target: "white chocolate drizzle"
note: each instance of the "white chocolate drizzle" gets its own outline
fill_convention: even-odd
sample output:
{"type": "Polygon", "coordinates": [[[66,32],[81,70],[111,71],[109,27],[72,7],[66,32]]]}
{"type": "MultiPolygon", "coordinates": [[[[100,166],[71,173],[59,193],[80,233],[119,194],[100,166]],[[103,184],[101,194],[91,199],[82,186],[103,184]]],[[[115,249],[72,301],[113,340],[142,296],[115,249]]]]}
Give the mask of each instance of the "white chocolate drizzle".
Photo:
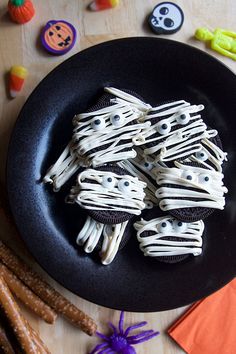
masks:
{"type": "Polygon", "coordinates": [[[73,122],[75,126],[73,138],[78,156],[85,156],[87,160],[87,165],[95,167],[111,162],[123,160],[136,157],[136,153],[133,147],[132,138],[141,133],[143,129],[147,129],[150,125],[149,121],[141,123],[142,118],[151,107],[133,96],[125,93],[120,90],[113,88],[105,88],[106,91],[114,95],[118,95],[118,98],[111,99],[112,105],[93,112],[83,113],[74,117],[73,122]]]}
{"type": "Polygon", "coordinates": [[[141,249],[145,256],[155,257],[172,256],[191,254],[198,257],[202,252],[202,236],[204,229],[204,222],[201,220],[195,222],[187,223],[180,222],[171,216],[164,216],[148,221],[142,219],[134,224],[134,226],[137,231],[137,238],[141,249]],[[144,234],[147,232],[152,232],[153,234],[149,236],[144,234]],[[173,239],[166,239],[166,237],[173,237],[173,239]]]}
{"type": "Polygon", "coordinates": [[[209,169],[214,170],[221,172],[222,172],[222,165],[224,161],[227,161],[227,153],[223,152],[220,148],[211,141],[206,138],[201,140],[201,150],[195,153],[194,155],[190,156],[189,160],[193,162],[197,162],[203,165],[209,169]]]}
{"type": "Polygon", "coordinates": [[[78,182],[79,192],[76,197],[75,201],[83,208],[93,210],[105,210],[126,212],[135,215],[140,215],[141,211],[145,208],[144,197],[145,197],[144,188],[146,188],[146,183],[140,181],[137,177],[133,177],[129,175],[119,175],[110,171],[106,171],[87,169],[78,175],[78,182]]]}
{"type": "Polygon", "coordinates": [[[105,225],[94,220],[89,216],[88,216],[84,225],[77,237],[76,243],[81,246],[84,246],[84,251],[87,253],[91,253],[95,248],[98,244],[101,238],[102,240],[102,248],[100,253],[101,259],[102,264],[107,265],[111,263],[114,259],[119,249],[120,244],[124,235],[125,229],[128,223],[128,221],[119,224],[111,225],[105,225]]]}
{"type": "Polygon", "coordinates": [[[53,190],[56,192],[60,190],[61,186],[65,184],[70,177],[81,167],[81,159],[79,159],[72,148],[72,143],[70,142],[64,150],[58,159],[49,169],[43,179],[43,182],[53,184],[53,190]]]}
{"type": "Polygon", "coordinates": [[[201,148],[200,140],[204,138],[208,138],[217,134],[216,131],[207,132],[207,127],[201,118],[200,111],[204,109],[204,105],[193,105],[183,100],[174,102],[161,105],[161,106],[152,108],[144,117],[144,121],[159,119],[157,123],[152,124],[148,129],[144,130],[140,134],[133,138],[134,145],[140,145],[145,144],[144,154],[153,156],[155,162],[162,161],[170,161],[181,158],[184,158],[200,150],[201,148]],[[146,145],[155,142],[157,143],[155,145],[147,147],[146,145]]]}
{"type": "Polygon", "coordinates": [[[81,166],[85,167],[96,166],[115,161],[120,161],[128,158],[132,158],[136,156],[136,152],[133,148],[132,137],[139,133],[150,125],[150,122],[140,123],[139,120],[147,111],[151,109],[150,105],[133,96],[115,88],[110,87],[103,90],[117,97],[111,99],[112,106],[93,112],[79,114],[72,119],[75,127],[72,139],[54,164],[49,169],[43,179],[44,183],[52,183],[54,191],[58,191],[64,184],[81,166]],[[106,126],[100,131],[95,131],[93,122],[97,119],[101,119],[106,126]],[[119,114],[121,124],[117,124],[116,120],[111,118],[119,114]],[[99,149],[99,151],[88,153],[92,149],[99,149]]]}
{"type": "Polygon", "coordinates": [[[159,167],[157,171],[157,183],[160,187],[156,190],[156,195],[160,200],[159,207],[165,211],[174,209],[196,207],[203,207],[219,209],[223,210],[225,203],[224,194],[228,192],[227,188],[223,185],[223,174],[217,171],[194,166],[188,166],[175,161],[175,166],[177,167],[167,168],[159,167]]]}

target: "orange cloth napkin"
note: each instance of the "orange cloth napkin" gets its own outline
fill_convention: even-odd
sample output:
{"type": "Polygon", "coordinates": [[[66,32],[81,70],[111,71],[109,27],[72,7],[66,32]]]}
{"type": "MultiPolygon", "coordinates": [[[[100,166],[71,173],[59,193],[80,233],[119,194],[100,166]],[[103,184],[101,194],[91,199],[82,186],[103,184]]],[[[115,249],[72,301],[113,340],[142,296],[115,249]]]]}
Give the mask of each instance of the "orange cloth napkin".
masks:
{"type": "Polygon", "coordinates": [[[168,330],[169,335],[189,354],[236,354],[236,278],[221,289],[210,296],[196,303],[175,323],[168,330]]]}

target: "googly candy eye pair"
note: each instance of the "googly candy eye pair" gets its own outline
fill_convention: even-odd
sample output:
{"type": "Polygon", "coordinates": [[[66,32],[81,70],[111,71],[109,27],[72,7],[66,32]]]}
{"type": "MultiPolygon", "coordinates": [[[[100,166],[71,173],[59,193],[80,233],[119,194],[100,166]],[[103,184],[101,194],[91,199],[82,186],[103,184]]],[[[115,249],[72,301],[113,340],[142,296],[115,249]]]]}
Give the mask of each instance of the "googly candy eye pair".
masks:
{"type": "Polygon", "coordinates": [[[125,118],[122,112],[118,111],[115,111],[110,115],[108,119],[105,119],[105,118],[101,116],[101,117],[98,116],[93,118],[91,123],[91,127],[96,131],[100,131],[107,127],[110,123],[113,127],[120,127],[124,124],[125,118]]]}
{"type": "Polygon", "coordinates": [[[114,187],[117,186],[120,192],[121,191],[123,193],[128,193],[132,190],[132,186],[130,181],[128,179],[124,179],[118,180],[112,176],[111,175],[107,175],[103,177],[102,182],[102,186],[108,190],[114,190],[114,187]]]}
{"type": "Polygon", "coordinates": [[[159,233],[168,234],[172,233],[176,233],[178,234],[184,232],[187,228],[187,224],[181,221],[176,219],[174,220],[170,218],[165,220],[164,220],[157,225],[157,229],[159,233]]]}
{"type": "Polygon", "coordinates": [[[184,170],[182,173],[181,177],[185,179],[190,182],[195,183],[193,182],[200,184],[206,184],[206,185],[211,183],[212,181],[211,177],[207,172],[203,174],[204,173],[199,174],[192,172],[194,171],[188,170],[184,170]]]}
{"type": "MultiPolygon", "coordinates": [[[[171,122],[167,120],[161,120],[159,124],[158,122],[157,129],[156,127],[158,133],[162,135],[165,135],[170,133],[172,128],[171,122]]],[[[190,116],[189,112],[184,112],[186,113],[180,113],[176,118],[176,122],[181,125],[186,125],[188,124],[190,120],[190,116]]]]}
{"type": "Polygon", "coordinates": [[[146,207],[144,202],[145,194],[144,190],[147,185],[136,177],[131,176],[127,171],[115,165],[96,168],[98,169],[87,169],[80,173],[78,177],[78,188],[72,189],[79,191],[74,201],[83,208],[86,209],[90,217],[99,222],[105,224],[117,224],[129,220],[134,215],[140,215],[142,210],[146,207]]]}

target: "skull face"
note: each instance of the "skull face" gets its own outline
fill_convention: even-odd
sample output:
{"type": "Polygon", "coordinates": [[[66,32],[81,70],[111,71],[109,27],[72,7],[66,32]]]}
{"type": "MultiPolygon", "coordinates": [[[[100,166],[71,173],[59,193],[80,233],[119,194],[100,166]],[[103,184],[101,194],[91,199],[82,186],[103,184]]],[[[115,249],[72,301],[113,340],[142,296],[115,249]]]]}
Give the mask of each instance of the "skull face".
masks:
{"type": "Polygon", "coordinates": [[[165,2],[158,4],[154,9],[152,13],[149,18],[149,23],[153,31],[157,34],[171,34],[177,32],[181,27],[183,23],[184,16],[182,10],[175,4],[168,2],[165,2]]]}

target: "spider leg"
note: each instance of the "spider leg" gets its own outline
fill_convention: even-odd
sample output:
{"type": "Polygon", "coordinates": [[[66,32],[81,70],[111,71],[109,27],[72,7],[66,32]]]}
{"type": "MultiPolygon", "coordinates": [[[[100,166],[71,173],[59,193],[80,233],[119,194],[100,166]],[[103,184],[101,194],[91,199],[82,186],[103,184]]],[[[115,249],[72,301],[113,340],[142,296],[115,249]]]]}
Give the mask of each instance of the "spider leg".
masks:
{"type": "Polygon", "coordinates": [[[105,336],[105,335],[99,332],[96,332],[96,335],[104,340],[108,342],[109,341],[109,337],[105,336]]]}
{"type": "Polygon", "coordinates": [[[160,332],[156,332],[152,331],[152,333],[149,333],[151,334],[144,337],[137,339],[129,340],[129,337],[128,339],[128,343],[132,345],[141,343],[149,340],[155,337],[160,334],[160,332]]]}
{"type": "Polygon", "coordinates": [[[110,322],[108,322],[108,325],[112,328],[115,335],[117,335],[117,330],[115,326],[110,322]]]}
{"type": "Polygon", "coordinates": [[[115,352],[109,348],[107,348],[105,349],[100,351],[96,354],[114,354],[115,352]]]}
{"type": "Polygon", "coordinates": [[[152,330],[146,330],[148,331],[144,331],[136,335],[131,336],[127,337],[127,340],[132,340],[130,341],[135,340],[136,340],[140,338],[145,337],[149,335],[154,333],[154,331],[152,330]]]}
{"type": "Polygon", "coordinates": [[[121,311],[119,323],[119,328],[120,334],[123,334],[124,318],[124,311],[121,311]]]}
{"type": "Polygon", "coordinates": [[[88,354],[96,354],[98,351],[99,350],[103,348],[103,349],[107,349],[108,348],[107,345],[109,344],[105,343],[100,343],[102,344],[99,344],[92,350],[93,351],[88,354]],[[105,347],[107,348],[104,348],[105,347]]]}
{"type": "Polygon", "coordinates": [[[148,323],[144,321],[145,322],[142,322],[138,324],[131,326],[127,328],[124,334],[124,336],[127,336],[129,333],[131,331],[138,328],[139,328],[144,326],[148,323]]]}

